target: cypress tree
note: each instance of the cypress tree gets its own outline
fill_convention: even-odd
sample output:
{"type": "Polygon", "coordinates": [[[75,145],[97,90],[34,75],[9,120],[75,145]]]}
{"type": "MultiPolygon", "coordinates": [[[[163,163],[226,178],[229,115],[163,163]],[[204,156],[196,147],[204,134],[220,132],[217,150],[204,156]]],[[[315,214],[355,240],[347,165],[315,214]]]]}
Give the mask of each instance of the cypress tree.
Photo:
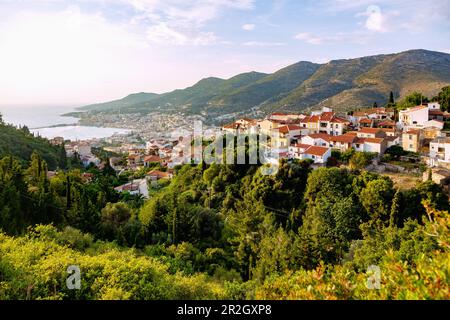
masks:
{"type": "Polygon", "coordinates": [[[395,103],[394,99],[394,95],[392,91],[390,91],[389,100],[389,105],[391,105],[395,103]]]}
{"type": "Polygon", "coordinates": [[[397,190],[394,196],[392,203],[390,215],[389,226],[392,227],[396,225],[396,221],[398,221],[398,216],[399,218],[401,204],[402,196],[400,190],[397,190]]]}

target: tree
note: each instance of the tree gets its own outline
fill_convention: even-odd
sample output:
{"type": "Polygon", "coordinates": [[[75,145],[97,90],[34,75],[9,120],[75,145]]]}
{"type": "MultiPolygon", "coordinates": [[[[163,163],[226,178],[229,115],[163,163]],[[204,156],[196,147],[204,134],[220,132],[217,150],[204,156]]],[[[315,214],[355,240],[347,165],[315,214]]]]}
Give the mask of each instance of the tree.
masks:
{"type": "Polygon", "coordinates": [[[395,104],[394,98],[394,94],[391,90],[390,92],[388,104],[391,105],[395,104]]]}
{"type": "Polygon", "coordinates": [[[369,165],[371,160],[377,155],[373,153],[363,152],[355,152],[351,157],[349,161],[349,165],[350,169],[355,170],[359,170],[364,168],[369,165]]]}
{"type": "Polygon", "coordinates": [[[360,198],[362,204],[373,221],[374,220],[385,220],[389,218],[392,200],[394,194],[393,185],[392,181],[388,178],[380,178],[375,180],[370,181],[365,188],[361,191],[360,198]]]}
{"type": "Polygon", "coordinates": [[[122,227],[128,222],[131,216],[131,210],[126,204],[122,202],[116,203],[107,203],[105,207],[101,212],[101,228],[106,238],[112,239],[117,239],[122,240],[123,235],[121,231],[122,227]]]}
{"type": "Polygon", "coordinates": [[[397,190],[392,201],[389,224],[390,227],[394,227],[397,223],[398,218],[399,219],[402,201],[402,194],[400,190],[397,190]]]}
{"type": "Polygon", "coordinates": [[[442,88],[437,97],[437,99],[439,103],[441,106],[441,110],[444,111],[450,111],[450,86],[447,86],[442,88]]]}
{"type": "Polygon", "coordinates": [[[400,110],[405,109],[416,106],[421,105],[424,103],[428,102],[428,98],[426,97],[421,93],[417,92],[413,92],[405,97],[404,98],[399,104],[398,106],[400,110]]]}

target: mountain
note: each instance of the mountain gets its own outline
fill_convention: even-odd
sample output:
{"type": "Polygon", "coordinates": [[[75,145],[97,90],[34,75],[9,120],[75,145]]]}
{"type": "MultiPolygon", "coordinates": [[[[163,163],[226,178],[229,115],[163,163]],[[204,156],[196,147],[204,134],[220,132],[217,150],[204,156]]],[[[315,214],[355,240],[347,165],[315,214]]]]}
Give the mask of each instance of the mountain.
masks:
{"type": "Polygon", "coordinates": [[[331,106],[337,110],[349,110],[375,103],[382,104],[387,103],[388,93],[392,90],[396,95],[397,99],[405,96],[412,92],[417,91],[421,92],[426,96],[433,97],[444,86],[450,84],[450,54],[421,50],[413,50],[396,54],[375,56],[356,59],[332,61],[322,67],[309,79],[300,86],[291,92],[289,96],[277,103],[287,109],[297,110],[306,107],[331,106]]]}
{"type": "Polygon", "coordinates": [[[248,109],[252,107],[266,102],[273,101],[282,97],[298,86],[311,76],[321,65],[308,62],[300,62],[282,69],[270,75],[268,75],[252,83],[233,91],[226,92],[212,100],[211,103],[213,106],[226,107],[235,111],[248,109]]]}
{"type": "Polygon", "coordinates": [[[126,108],[138,104],[149,101],[157,97],[159,94],[142,92],[138,93],[131,94],[121,99],[108,102],[89,105],[79,108],[79,110],[102,111],[107,111],[115,109],[126,108]]]}
{"type": "Polygon", "coordinates": [[[190,87],[159,95],[142,96],[142,100],[135,102],[123,99],[104,104],[83,107],[84,110],[98,110],[106,106],[109,111],[119,108],[125,112],[149,112],[153,110],[180,111],[195,113],[206,113],[211,117],[234,112],[246,113],[255,107],[267,112],[276,110],[285,111],[299,111],[328,106],[338,111],[346,111],[369,106],[376,102],[381,105],[386,103],[391,90],[398,100],[413,91],[419,91],[430,97],[434,96],[443,86],[450,85],[450,54],[419,49],[407,51],[395,54],[379,55],[350,59],[333,60],[325,64],[317,64],[303,61],[284,68],[272,74],[253,72],[241,74],[227,80],[216,78],[206,78],[190,87]]]}

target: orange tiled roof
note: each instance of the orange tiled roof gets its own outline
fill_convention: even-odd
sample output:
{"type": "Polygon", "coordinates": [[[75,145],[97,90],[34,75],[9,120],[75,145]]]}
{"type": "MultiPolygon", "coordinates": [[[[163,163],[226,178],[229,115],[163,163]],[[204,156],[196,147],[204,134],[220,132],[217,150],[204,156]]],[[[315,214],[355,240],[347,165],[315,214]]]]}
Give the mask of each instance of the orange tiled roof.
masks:
{"type": "Polygon", "coordinates": [[[382,130],[379,128],[368,128],[364,127],[360,129],[359,132],[364,133],[372,134],[376,134],[378,132],[382,130]]]}
{"type": "Polygon", "coordinates": [[[371,124],[372,122],[372,120],[367,118],[363,118],[358,121],[361,123],[366,123],[371,124]]]}
{"type": "Polygon", "coordinates": [[[364,138],[365,140],[365,142],[370,143],[374,143],[378,144],[382,143],[384,139],[382,138],[364,138]]]}
{"type": "Polygon", "coordinates": [[[155,155],[150,155],[152,156],[147,156],[144,158],[144,162],[160,162],[161,158],[160,157],[155,155]]]}
{"type": "Polygon", "coordinates": [[[319,156],[323,156],[329,149],[329,148],[317,146],[310,146],[305,152],[305,153],[314,155],[319,156]]]}
{"type": "Polygon", "coordinates": [[[331,121],[335,115],[335,113],[333,112],[323,112],[320,116],[320,121],[331,121]]]}
{"type": "Polygon", "coordinates": [[[312,134],[309,134],[308,136],[314,139],[320,139],[318,138],[325,140],[325,141],[329,141],[332,136],[328,134],[324,133],[316,133],[312,134]]]}
{"type": "Polygon", "coordinates": [[[351,135],[346,134],[344,135],[330,137],[332,138],[330,140],[334,142],[349,143],[353,143],[355,141],[356,137],[357,136],[351,135]]]}

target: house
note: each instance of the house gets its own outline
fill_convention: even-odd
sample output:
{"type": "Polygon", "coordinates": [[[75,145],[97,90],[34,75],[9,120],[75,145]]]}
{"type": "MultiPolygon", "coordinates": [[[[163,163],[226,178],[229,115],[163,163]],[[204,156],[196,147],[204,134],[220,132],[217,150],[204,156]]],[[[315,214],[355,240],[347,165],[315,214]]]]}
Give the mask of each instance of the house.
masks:
{"type": "Polygon", "coordinates": [[[386,147],[389,148],[393,146],[397,146],[400,145],[400,137],[398,136],[388,136],[385,138],[386,142],[386,147]]]}
{"type": "Polygon", "coordinates": [[[258,121],[257,125],[258,124],[260,132],[266,135],[270,135],[273,129],[277,128],[282,125],[282,122],[277,120],[263,119],[265,120],[258,121]]]}
{"type": "Polygon", "coordinates": [[[444,122],[439,120],[436,120],[432,119],[434,120],[430,120],[426,122],[425,122],[423,126],[424,128],[431,127],[439,128],[441,131],[444,127],[444,122]]]}
{"type": "Polygon", "coordinates": [[[444,121],[444,114],[441,110],[437,109],[437,110],[432,109],[430,110],[429,111],[429,120],[435,120],[444,121]]]}
{"type": "Polygon", "coordinates": [[[230,133],[236,135],[240,132],[240,125],[237,123],[233,122],[233,123],[225,125],[222,127],[222,131],[230,133]]]}
{"type": "Polygon", "coordinates": [[[86,155],[81,157],[80,158],[82,162],[84,167],[88,167],[89,165],[93,164],[96,166],[98,166],[101,162],[102,161],[95,156],[91,154],[90,155],[86,155]]]}
{"type": "Polygon", "coordinates": [[[303,144],[316,146],[329,147],[330,145],[330,138],[333,137],[329,135],[324,133],[318,133],[314,134],[310,134],[301,138],[301,143],[303,144]]]}
{"type": "Polygon", "coordinates": [[[132,195],[141,195],[145,198],[148,198],[149,194],[148,191],[148,187],[147,180],[145,179],[137,179],[130,182],[115,188],[116,191],[120,193],[124,193],[128,192],[132,195]]]}
{"type": "Polygon", "coordinates": [[[319,132],[322,133],[327,133],[327,134],[336,136],[338,135],[342,135],[344,131],[346,128],[350,123],[349,121],[343,118],[339,117],[333,112],[323,112],[319,117],[319,132]]]}
{"type": "Polygon", "coordinates": [[[440,109],[441,106],[440,106],[439,102],[429,102],[427,105],[428,109],[431,111],[441,110],[440,109]]]}
{"type": "Polygon", "coordinates": [[[148,167],[152,165],[152,164],[159,163],[161,162],[161,158],[159,156],[155,155],[152,155],[144,157],[143,162],[145,167],[148,167]]]}
{"type": "Polygon", "coordinates": [[[273,120],[285,122],[290,122],[296,120],[300,120],[304,118],[306,116],[302,114],[291,114],[293,113],[288,114],[279,112],[274,112],[276,113],[272,113],[269,117],[270,120],[273,120]]]}
{"type": "Polygon", "coordinates": [[[272,129],[270,137],[271,137],[271,141],[270,144],[272,148],[280,150],[284,150],[288,148],[290,144],[290,140],[291,140],[288,127],[286,126],[282,126],[277,128],[272,129]]]}
{"type": "Polygon", "coordinates": [[[359,137],[354,141],[353,146],[356,151],[365,152],[371,152],[380,154],[380,155],[384,154],[384,153],[387,148],[387,140],[383,138],[359,138],[359,137]]]}
{"type": "Polygon", "coordinates": [[[442,129],[437,127],[429,126],[431,127],[426,127],[421,130],[421,133],[423,137],[423,139],[428,139],[432,140],[441,136],[442,136],[442,129]]]}
{"type": "Polygon", "coordinates": [[[372,127],[374,123],[374,120],[373,119],[365,118],[361,118],[358,122],[358,124],[360,128],[363,127],[372,127]]]}
{"type": "Polygon", "coordinates": [[[419,152],[421,145],[420,136],[421,138],[420,131],[421,130],[410,130],[402,133],[402,146],[405,151],[415,152],[419,152]]]}
{"type": "Polygon", "coordinates": [[[382,107],[378,108],[374,108],[364,109],[357,111],[356,110],[353,114],[353,118],[358,122],[361,118],[367,118],[375,120],[379,120],[392,119],[394,116],[394,109],[390,108],[387,108],[382,107]]]}
{"type": "Polygon", "coordinates": [[[352,148],[354,143],[358,137],[355,134],[346,134],[338,136],[332,136],[330,139],[330,147],[340,150],[342,152],[352,148]]]}
{"type": "Polygon", "coordinates": [[[331,148],[316,146],[309,145],[305,144],[297,144],[289,147],[289,158],[302,159],[300,160],[306,159],[310,159],[314,161],[314,163],[318,163],[322,164],[326,163],[328,159],[331,155],[331,148]]]}
{"type": "Polygon", "coordinates": [[[386,137],[386,133],[380,128],[368,128],[364,127],[357,131],[356,133],[358,138],[384,138],[386,137]]]}
{"type": "Polygon", "coordinates": [[[65,138],[61,137],[57,136],[59,137],[54,137],[54,138],[49,140],[49,142],[53,145],[63,145],[65,140],[63,139],[65,138]]]}
{"type": "Polygon", "coordinates": [[[242,132],[249,134],[257,134],[259,130],[258,122],[256,120],[248,118],[243,118],[236,121],[234,122],[240,126],[242,132]]]}
{"type": "Polygon", "coordinates": [[[289,147],[289,151],[288,151],[290,159],[291,158],[301,159],[302,155],[302,154],[312,145],[300,143],[302,144],[297,144],[290,146],[289,147]]]}
{"type": "Polygon", "coordinates": [[[402,126],[409,130],[409,128],[419,127],[423,126],[423,124],[429,120],[429,110],[427,106],[426,106],[420,105],[422,106],[418,106],[411,108],[406,109],[399,112],[399,120],[402,126]]]}
{"type": "Polygon", "coordinates": [[[380,128],[381,131],[384,132],[385,136],[388,137],[394,137],[398,135],[396,130],[392,128],[380,128]]]}
{"type": "Polygon", "coordinates": [[[394,129],[396,128],[396,124],[395,121],[391,120],[386,120],[379,122],[377,126],[380,128],[389,128],[394,129]]]}
{"type": "Polygon", "coordinates": [[[436,165],[441,162],[448,163],[450,163],[450,138],[448,137],[440,137],[435,139],[430,142],[430,165],[436,165]]]}
{"type": "Polygon", "coordinates": [[[166,172],[158,170],[152,170],[146,174],[146,178],[151,181],[156,181],[162,179],[170,179],[174,176],[173,175],[171,172],[166,172]]]}
{"type": "Polygon", "coordinates": [[[300,120],[299,124],[302,128],[307,129],[309,133],[318,133],[319,131],[319,124],[320,116],[318,115],[310,115],[312,116],[308,116],[300,120]]]}
{"type": "Polygon", "coordinates": [[[318,146],[312,146],[307,149],[306,149],[304,154],[306,158],[314,160],[314,164],[315,163],[325,164],[330,156],[331,156],[331,148],[322,147],[318,146]]]}
{"type": "Polygon", "coordinates": [[[91,145],[89,143],[83,142],[85,143],[80,143],[75,145],[74,147],[74,151],[80,155],[80,157],[83,157],[92,155],[91,145]]]}
{"type": "Polygon", "coordinates": [[[127,159],[127,162],[128,166],[132,167],[141,164],[142,159],[141,155],[137,154],[135,155],[129,155],[127,159]]]}

